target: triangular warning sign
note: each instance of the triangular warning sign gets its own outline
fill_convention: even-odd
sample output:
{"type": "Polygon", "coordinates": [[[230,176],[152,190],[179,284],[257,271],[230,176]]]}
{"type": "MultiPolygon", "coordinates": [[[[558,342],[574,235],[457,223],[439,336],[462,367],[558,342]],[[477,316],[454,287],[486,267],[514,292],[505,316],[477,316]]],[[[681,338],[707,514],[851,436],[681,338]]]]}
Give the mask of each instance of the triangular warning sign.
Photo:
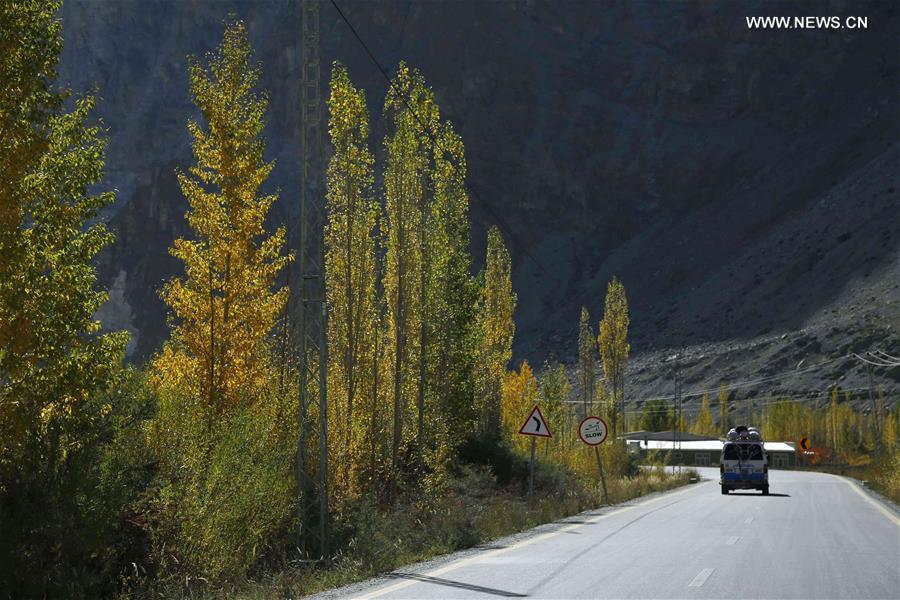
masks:
{"type": "Polygon", "coordinates": [[[520,434],[541,437],[551,437],[551,433],[547,424],[538,406],[536,404],[530,414],[518,432],[520,434]]]}

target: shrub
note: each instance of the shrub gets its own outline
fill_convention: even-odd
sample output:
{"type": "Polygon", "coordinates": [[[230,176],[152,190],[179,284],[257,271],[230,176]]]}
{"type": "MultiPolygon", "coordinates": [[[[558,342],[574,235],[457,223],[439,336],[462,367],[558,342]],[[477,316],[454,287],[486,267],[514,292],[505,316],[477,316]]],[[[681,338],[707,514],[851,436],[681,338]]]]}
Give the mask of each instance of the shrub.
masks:
{"type": "Polygon", "coordinates": [[[278,433],[270,412],[256,405],[243,406],[217,420],[213,431],[206,429],[205,423],[187,402],[179,411],[174,403],[178,398],[177,394],[166,402],[154,430],[159,436],[157,447],[165,466],[162,484],[153,502],[155,514],[154,543],[157,559],[164,577],[174,575],[205,580],[214,583],[242,578],[263,557],[273,551],[281,536],[291,525],[296,489],[293,474],[295,446],[278,433]]]}
{"type": "Polygon", "coordinates": [[[94,597],[114,593],[119,577],[144,555],[146,542],[143,531],[129,519],[152,475],[149,457],[140,441],[143,424],[154,410],[155,402],[140,373],[130,369],[121,372],[109,389],[90,396],[83,409],[87,416],[77,428],[67,432],[58,454],[46,455],[43,467],[24,466],[11,476],[4,476],[5,490],[0,500],[0,597],[94,597]]]}

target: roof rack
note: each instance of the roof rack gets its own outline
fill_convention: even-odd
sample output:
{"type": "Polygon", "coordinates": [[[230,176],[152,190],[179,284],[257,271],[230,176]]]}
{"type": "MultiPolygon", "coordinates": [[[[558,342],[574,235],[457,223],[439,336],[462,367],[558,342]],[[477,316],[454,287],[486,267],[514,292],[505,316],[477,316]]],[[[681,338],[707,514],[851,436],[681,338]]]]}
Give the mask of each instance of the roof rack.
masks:
{"type": "Polygon", "coordinates": [[[762,442],[762,438],[759,430],[755,427],[750,427],[743,425],[730,429],[726,437],[728,441],[762,442]]]}

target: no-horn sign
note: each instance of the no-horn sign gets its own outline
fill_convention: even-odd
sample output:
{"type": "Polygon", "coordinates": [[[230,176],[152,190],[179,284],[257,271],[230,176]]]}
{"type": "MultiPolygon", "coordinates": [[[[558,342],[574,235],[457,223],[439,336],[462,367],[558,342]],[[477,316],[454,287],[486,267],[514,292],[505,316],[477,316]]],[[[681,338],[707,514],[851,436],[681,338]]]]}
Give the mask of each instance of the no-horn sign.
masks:
{"type": "Polygon", "coordinates": [[[595,416],[588,416],[582,420],[579,426],[579,437],[586,445],[595,446],[602,444],[607,439],[608,433],[608,427],[604,420],[595,416]]]}

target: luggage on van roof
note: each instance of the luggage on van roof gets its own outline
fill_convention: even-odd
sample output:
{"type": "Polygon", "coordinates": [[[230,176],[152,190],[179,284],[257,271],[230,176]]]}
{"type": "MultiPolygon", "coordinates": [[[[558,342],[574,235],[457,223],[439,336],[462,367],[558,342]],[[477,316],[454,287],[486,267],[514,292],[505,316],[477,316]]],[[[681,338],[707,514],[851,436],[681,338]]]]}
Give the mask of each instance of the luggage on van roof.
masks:
{"type": "Polygon", "coordinates": [[[730,429],[726,437],[730,441],[743,441],[762,442],[762,438],[758,429],[754,427],[750,427],[743,425],[730,429]]]}

